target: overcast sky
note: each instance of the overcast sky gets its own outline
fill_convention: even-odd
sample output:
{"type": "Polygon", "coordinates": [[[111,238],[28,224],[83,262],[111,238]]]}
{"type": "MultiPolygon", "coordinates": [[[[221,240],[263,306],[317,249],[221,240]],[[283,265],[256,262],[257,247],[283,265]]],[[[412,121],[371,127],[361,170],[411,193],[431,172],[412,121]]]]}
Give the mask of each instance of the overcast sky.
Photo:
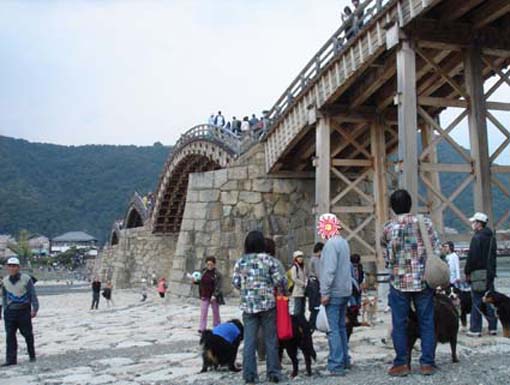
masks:
{"type": "MultiPolygon", "coordinates": [[[[249,115],[270,108],[308,61],[339,26],[341,9],[351,0],[139,0],[0,0],[0,134],[36,141],[64,144],[126,144],[149,145],[157,141],[172,145],[183,132],[195,125],[206,121],[210,113],[222,110],[227,117],[249,115]]],[[[466,120],[451,134],[464,146],[469,146],[466,120]]],[[[491,151],[505,138],[490,124],[489,129],[491,151]]],[[[510,94],[507,86],[495,94],[491,100],[508,101],[510,94]]],[[[509,127],[510,113],[499,113],[502,123],[509,127]]],[[[506,150],[497,161],[510,163],[510,151],[506,150]]],[[[442,116],[444,126],[451,119],[455,111],[450,111],[442,116]]]]}
{"type": "Polygon", "coordinates": [[[36,141],[64,144],[129,144],[146,145],[158,141],[168,144],[174,143],[179,135],[194,125],[205,122],[210,113],[221,109],[229,119],[233,115],[241,116],[269,109],[310,58],[339,26],[340,12],[346,0],[173,0],[62,0],[12,1],[2,0],[0,7],[0,134],[36,141]]]}

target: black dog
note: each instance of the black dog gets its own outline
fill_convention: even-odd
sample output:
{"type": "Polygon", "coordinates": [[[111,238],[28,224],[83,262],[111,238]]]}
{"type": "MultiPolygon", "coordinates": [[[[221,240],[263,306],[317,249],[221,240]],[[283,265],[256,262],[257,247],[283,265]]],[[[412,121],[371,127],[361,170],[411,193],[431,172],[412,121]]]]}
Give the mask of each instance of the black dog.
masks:
{"type": "Polygon", "coordinates": [[[292,362],[293,369],[290,377],[296,377],[298,374],[298,360],[297,358],[298,348],[302,351],[305,361],[307,376],[312,376],[311,365],[311,359],[316,360],[316,353],[313,346],[312,336],[309,325],[304,316],[291,316],[292,322],[293,338],[286,340],[279,340],[279,350],[280,364],[282,359],[284,349],[292,362]]]}
{"type": "MultiPolygon", "coordinates": [[[[434,297],[434,318],[436,342],[443,343],[450,342],[452,362],[458,362],[456,351],[457,341],[457,337],[459,326],[459,317],[455,306],[451,300],[446,294],[436,293],[434,297]]],[[[409,313],[407,330],[408,338],[408,366],[411,367],[411,353],[416,341],[420,336],[418,318],[415,311],[411,310],[409,313]]]]}
{"type": "Polygon", "coordinates": [[[202,332],[200,343],[203,347],[203,364],[201,372],[206,372],[211,367],[217,370],[219,366],[224,366],[228,365],[229,370],[236,372],[240,371],[235,364],[237,354],[240,343],[243,338],[244,329],[242,324],[237,318],[217,326],[212,330],[207,329],[202,332]]]}
{"type": "Polygon", "coordinates": [[[351,306],[348,306],[346,312],[346,322],[345,320],[348,341],[350,340],[350,336],[352,335],[354,327],[367,326],[371,326],[367,323],[361,322],[360,323],[358,319],[359,313],[359,307],[355,305],[351,306]]]}
{"type": "Polygon", "coordinates": [[[483,303],[488,303],[493,305],[496,307],[496,311],[498,318],[499,318],[503,328],[503,333],[504,337],[510,338],[510,298],[503,294],[498,292],[492,291],[488,291],[483,298],[483,303]]]}

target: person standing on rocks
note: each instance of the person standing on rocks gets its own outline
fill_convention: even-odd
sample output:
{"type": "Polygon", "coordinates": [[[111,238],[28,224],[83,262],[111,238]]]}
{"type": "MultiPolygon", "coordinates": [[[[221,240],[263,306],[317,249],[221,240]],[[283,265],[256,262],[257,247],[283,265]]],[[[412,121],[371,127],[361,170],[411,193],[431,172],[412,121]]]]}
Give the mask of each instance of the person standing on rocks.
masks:
{"type": "Polygon", "coordinates": [[[91,306],[91,310],[96,309],[97,311],[99,305],[101,288],[101,282],[100,282],[98,277],[95,277],[93,282],[92,283],[92,297],[93,297],[91,306]]]}
{"type": "Polygon", "coordinates": [[[310,311],[309,325],[313,334],[316,328],[316,321],[320,306],[320,257],[324,244],[321,242],[317,242],[314,246],[313,250],[313,254],[310,261],[310,265],[309,282],[306,291],[306,295],[308,298],[309,311],[310,311]]]}
{"type": "MultiPolygon", "coordinates": [[[[221,323],[219,305],[224,304],[222,289],[223,277],[221,273],[216,268],[216,258],[212,256],[206,258],[206,267],[203,269],[201,278],[199,282],[199,294],[201,302],[201,309],[199,328],[199,333],[202,333],[207,327],[207,319],[209,306],[211,307],[213,315],[213,328],[221,323]]],[[[193,278],[193,283],[196,283],[193,278]]]]}
{"type": "Polygon", "coordinates": [[[293,263],[289,271],[290,278],[294,284],[293,285],[290,298],[291,306],[291,314],[300,317],[304,317],[305,313],[305,291],[308,281],[308,272],[304,260],[304,253],[300,250],[298,250],[293,253],[293,263]]]}
{"type": "Polygon", "coordinates": [[[243,313],[244,335],[243,370],[243,378],[246,384],[253,384],[258,382],[257,363],[255,355],[257,343],[257,333],[260,327],[263,331],[265,343],[267,378],[269,382],[276,383],[283,381],[278,353],[278,346],[276,328],[276,310],[275,289],[286,292],[287,280],[282,264],[277,262],[275,258],[266,253],[266,245],[264,235],[259,231],[251,231],[246,237],[244,247],[244,254],[235,264],[232,282],[233,286],[240,291],[240,308],[243,313]]]}
{"type": "Polygon", "coordinates": [[[157,285],[157,290],[160,297],[161,298],[165,298],[165,295],[168,288],[167,282],[165,277],[161,277],[157,285]]]}
{"type": "Polygon", "coordinates": [[[348,340],[345,320],[347,305],[352,293],[350,250],[347,240],[340,235],[341,225],[337,217],[333,214],[322,214],[319,220],[319,232],[323,239],[327,239],[321,254],[320,263],[320,280],[321,304],[325,306],[330,329],[328,334],[329,354],[327,368],[330,376],[343,376],[351,365],[348,350],[348,340]]]}
{"type": "Polygon", "coordinates": [[[16,333],[18,329],[24,337],[27,345],[30,362],[35,362],[36,360],[31,318],[35,318],[39,308],[39,305],[34,285],[30,276],[20,272],[20,263],[18,258],[13,257],[8,259],[7,264],[7,270],[9,275],[3,278],[2,298],[6,336],[6,361],[2,366],[17,365],[17,342],[16,333]]]}
{"type": "Polygon", "coordinates": [[[103,294],[102,294],[106,301],[108,309],[111,306],[113,306],[112,293],[112,285],[110,281],[108,281],[104,289],[103,290],[103,294]]]}
{"type": "Polygon", "coordinates": [[[420,371],[422,375],[433,375],[436,369],[435,362],[435,350],[436,344],[434,318],[434,290],[427,285],[424,279],[424,274],[427,257],[424,241],[425,236],[429,237],[434,253],[439,256],[440,252],[440,242],[431,220],[426,217],[422,217],[428,234],[421,234],[419,227],[419,218],[411,213],[412,199],[408,191],[404,190],[396,190],[390,197],[390,205],[395,216],[384,225],[382,242],[385,247],[385,256],[390,272],[390,286],[389,301],[392,317],[392,337],[396,356],[391,367],[387,373],[391,376],[407,376],[410,371],[408,365],[408,348],[407,323],[411,302],[414,304],[419,325],[421,344],[420,371]]]}
{"type": "MultiPolygon", "coordinates": [[[[467,282],[471,284],[472,309],[470,316],[470,328],[467,335],[471,337],[481,337],[482,327],[482,313],[481,311],[482,299],[487,290],[494,290],[494,282],[496,275],[496,253],[497,247],[496,234],[487,226],[488,220],[488,215],[478,212],[470,219],[474,234],[471,240],[465,266],[465,273],[467,282]],[[474,282],[482,272],[482,285],[476,285],[481,287],[476,287],[474,282]]],[[[497,319],[491,306],[487,306],[486,316],[489,324],[489,334],[494,336],[497,335],[497,319]]]]}

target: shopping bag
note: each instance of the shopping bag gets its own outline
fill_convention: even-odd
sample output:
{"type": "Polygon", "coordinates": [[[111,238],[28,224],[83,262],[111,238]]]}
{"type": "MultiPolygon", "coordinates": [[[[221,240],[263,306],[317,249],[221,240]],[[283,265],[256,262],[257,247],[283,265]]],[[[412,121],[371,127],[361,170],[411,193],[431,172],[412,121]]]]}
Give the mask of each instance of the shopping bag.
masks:
{"type": "Polygon", "coordinates": [[[327,316],[326,309],[324,305],[320,305],[319,310],[316,321],[316,329],[322,332],[327,333],[330,331],[329,324],[327,316]]]}
{"type": "Polygon", "coordinates": [[[276,302],[277,334],[279,340],[287,340],[293,338],[292,327],[292,320],[289,312],[289,308],[288,301],[289,303],[289,298],[285,296],[276,296],[276,302]]]}

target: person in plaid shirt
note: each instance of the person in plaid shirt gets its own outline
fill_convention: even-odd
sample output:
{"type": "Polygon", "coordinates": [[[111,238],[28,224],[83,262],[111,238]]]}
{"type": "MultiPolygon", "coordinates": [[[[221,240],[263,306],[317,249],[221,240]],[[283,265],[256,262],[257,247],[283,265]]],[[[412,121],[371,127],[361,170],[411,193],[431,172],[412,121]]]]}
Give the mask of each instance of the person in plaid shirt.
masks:
{"type": "MultiPolygon", "coordinates": [[[[390,271],[390,286],[389,303],[392,313],[392,336],[396,353],[396,357],[388,373],[392,376],[405,376],[409,373],[408,362],[407,322],[411,301],[415,306],[421,332],[421,344],[422,354],[420,360],[420,372],[424,375],[432,375],[435,370],[435,345],[433,289],[428,287],[424,280],[424,269],[427,257],[422,235],[419,229],[418,217],[410,213],[412,205],[411,195],[405,190],[397,190],[390,196],[390,204],[393,211],[396,215],[384,225],[382,242],[385,247],[385,258],[390,271]]],[[[440,242],[430,219],[424,216],[424,221],[430,241],[435,253],[439,254],[440,242]]]]}
{"type": "Polygon", "coordinates": [[[265,253],[265,239],[262,233],[258,231],[251,231],[245,239],[245,254],[236,262],[232,282],[234,287],[240,290],[240,308],[243,312],[244,334],[243,367],[243,378],[247,384],[258,382],[257,365],[255,354],[257,343],[257,333],[260,326],[263,330],[265,343],[267,375],[269,382],[278,383],[283,379],[279,362],[276,329],[276,313],[275,288],[285,292],[287,281],[282,264],[275,258],[265,253]]]}

